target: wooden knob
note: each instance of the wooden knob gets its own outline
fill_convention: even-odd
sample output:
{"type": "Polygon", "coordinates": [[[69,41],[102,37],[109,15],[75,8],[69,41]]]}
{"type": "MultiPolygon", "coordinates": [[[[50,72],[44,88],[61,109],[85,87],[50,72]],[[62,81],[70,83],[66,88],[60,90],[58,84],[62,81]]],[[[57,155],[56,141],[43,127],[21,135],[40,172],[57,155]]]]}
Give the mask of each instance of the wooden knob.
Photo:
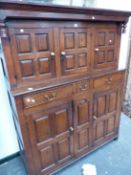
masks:
{"type": "Polygon", "coordinates": [[[94,51],[97,52],[101,49],[98,48],[95,48],[94,51]]]}
{"type": "Polygon", "coordinates": [[[72,133],[74,130],[75,129],[71,126],[69,129],[70,132],[72,133]]]}
{"type": "Polygon", "coordinates": [[[55,56],[55,52],[51,52],[51,56],[55,56]]]}
{"type": "Polygon", "coordinates": [[[97,120],[97,118],[94,114],[93,119],[93,120],[97,120]]]}
{"type": "Polygon", "coordinates": [[[62,56],[65,56],[66,54],[65,50],[64,52],[63,50],[61,53],[62,56]]]}

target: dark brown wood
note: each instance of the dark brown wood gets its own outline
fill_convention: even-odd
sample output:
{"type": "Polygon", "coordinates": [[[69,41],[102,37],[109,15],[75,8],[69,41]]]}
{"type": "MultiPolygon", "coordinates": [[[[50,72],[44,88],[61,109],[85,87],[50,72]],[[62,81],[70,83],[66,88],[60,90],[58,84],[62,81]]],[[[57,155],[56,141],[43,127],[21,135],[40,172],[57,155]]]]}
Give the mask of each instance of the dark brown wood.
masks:
{"type": "Polygon", "coordinates": [[[15,99],[19,122],[23,139],[25,154],[28,166],[28,175],[48,175],[76,159],[88,153],[113,139],[118,137],[120,114],[122,99],[122,89],[124,80],[125,70],[117,70],[118,64],[121,33],[125,28],[128,18],[131,14],[130,12],[96,9],[91,9],[75,7],[36,5],[29,3],[14,3],[1,1],[0,8],[0,33],[2,40],[2,44],[12,93],[15,99]]]}

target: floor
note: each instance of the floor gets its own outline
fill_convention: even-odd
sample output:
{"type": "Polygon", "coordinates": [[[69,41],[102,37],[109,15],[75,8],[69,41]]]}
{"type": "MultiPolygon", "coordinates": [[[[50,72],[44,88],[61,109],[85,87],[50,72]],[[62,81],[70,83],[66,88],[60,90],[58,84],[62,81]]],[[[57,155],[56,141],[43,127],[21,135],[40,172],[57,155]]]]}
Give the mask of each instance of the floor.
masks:
{"type": "MultiPolygon", "coordinates": [[[[83,158],[59,172],[54,175],[82,175],[81,168],[83,164],[90,163],[96,166],[97,170],[97,175],[131,175],[131,125],[131,119],[130,119],[123,114],[122,113],[121,122],[119,139],[115,141],[113,141],[97,150],[94,152],[83,158]]],[[[1,165],[0,166],[0,175],[26,175],[26,173],[21,160],[20,157],[17,157],[12,160],[1,165]]]]}

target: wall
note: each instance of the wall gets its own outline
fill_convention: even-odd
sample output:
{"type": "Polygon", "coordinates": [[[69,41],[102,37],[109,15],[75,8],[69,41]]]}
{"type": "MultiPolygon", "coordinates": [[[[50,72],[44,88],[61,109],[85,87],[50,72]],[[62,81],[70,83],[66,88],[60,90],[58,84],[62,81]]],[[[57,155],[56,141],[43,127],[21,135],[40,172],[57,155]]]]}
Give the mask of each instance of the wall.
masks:
{"type": "MultiPolygon", "coordinates": [[[[1,62],[0,63],[0,159],[1,159],[19,151],[19,149],[16,136],[15,130],[11,113],[11,109],[9,103],[7,93],[7,87],[8,87],[6,82],[4,78],[1,62]]],[[[1,54],[0,52],[0,56],[2,56],[1,54]]],[[[0,50],[1,52],[1,48],[0,50]]]]}
{"type": "MultiPolygon", "coordinates": [[[[0,159],[1,159],[14,153],[18,151],[19,150],[17,142],[16,135],[12,118],[11,114],[11,110],[9,104],[7,94],[7,88],[6,84],[4,80],[1,64],[0,65],[0,107],[0,159]]],[[[120,10],[130,10],[130,5],[129,7],[130,1],[130,0],[121,1],[119,0],[112,0],[108,1],[102,0],[92,0],[93,3],[91,3],[91,0],[90,0],[90,4],[88,0],[86,3],[87,5],[103,8],[117,9],[120,10]]],[[[129,27],[127,27],[127,30],[125,34],[123,34],[122,39],[120,57],[119,68],[124,68],[126,67],[126,63],[128,50],[129,27]]],[[[73,1],[73,4],[78,5],[80,5],[80,0],[76,0],[78,1],[73,1]]],[[[64,0],[62,2],[66,2],[68,1],[64,0]]],[[[60,1],[60,0],[57,1],[61,2],[60,1]]]]}

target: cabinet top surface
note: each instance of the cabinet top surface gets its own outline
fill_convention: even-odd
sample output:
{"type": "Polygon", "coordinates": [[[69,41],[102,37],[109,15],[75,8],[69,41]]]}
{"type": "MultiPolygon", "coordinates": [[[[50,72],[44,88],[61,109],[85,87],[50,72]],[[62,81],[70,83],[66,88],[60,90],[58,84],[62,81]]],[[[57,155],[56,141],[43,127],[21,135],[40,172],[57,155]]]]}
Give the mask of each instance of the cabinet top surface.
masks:
{"type": "MultiPolygon", "coordinates": [[[[57,16],[53,16],[53,13],[61,14],[65,14],[69,13],[72,17],[72,19],[80,19],[84,18],[88,20],[92,18],[88,18],[93,15],[95,15],[98,16],[94,19],[94,17],[93,20],[104,20],[106,21],[107,18],[110,18],[110,20],[122,22],[127,21],[129,16],[131,16],[131,12],[129,11],[125,11],[111,10],[94,8],[80,7],[76,7],[60,5],[53,5],[39,4],[27,2],[6,2],[5,0],[1,0],[0,5],[0,11],[1,15],[0,19],[3,20],[7,19],[8,18],[17,18],[24,17],[28,18],[26,16],[35,18],[42,17],[44,18],[45,16],[42,16],[43,13],[46,13],[46,18],[47,17],[50,18],[48,17],[58,18],[57,16]],[[32,13],[35,12],[35,15],[29,15],[29,13],[32,13]],[[102,16],[107,17],[103,19],[99,17],[102,16]],[[23,16],[23,12],[28,12],[28,14],[25,13],[23,16]],[[80,17],[79,15],[84,15],[80,17]],[[18,12],[19,11],[18,15],[16,12],[18,12]],[[77,13],[77,16],[73,16],[74,15],[76,15],[77,13]],[[37,13],[39,12],[40,14],[37,13]],[[116,17],[115,19],[113,18],[116,17]]],[[[65,18],[69,19],[68,15],[67,17],[65,17],[59,16],[60,19],[61,18],[65,18]]]]}

